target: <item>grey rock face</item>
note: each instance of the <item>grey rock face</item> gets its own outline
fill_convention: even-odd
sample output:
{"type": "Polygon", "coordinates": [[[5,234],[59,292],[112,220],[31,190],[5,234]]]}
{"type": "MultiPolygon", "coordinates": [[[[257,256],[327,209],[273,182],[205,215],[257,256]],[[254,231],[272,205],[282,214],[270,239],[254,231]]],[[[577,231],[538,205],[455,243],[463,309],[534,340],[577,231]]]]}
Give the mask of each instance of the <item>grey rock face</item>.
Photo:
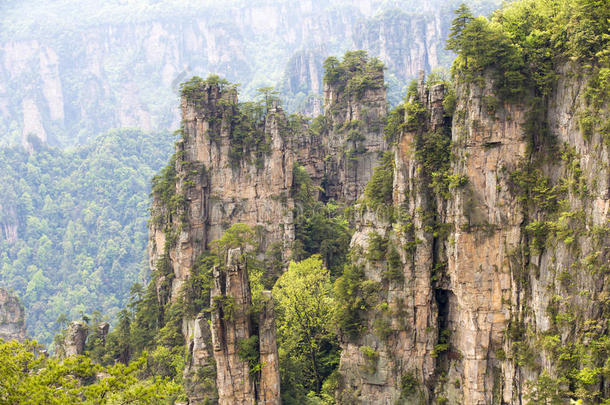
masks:
{"type": "Polygon", "coordinates": [[[7,340],[16,340],[22,342],[26,339],[25,317],[25,312],[23,307],[16,296],[12,295],[5,288],[0,288],[0,339],[7,340]]]}
{"type": "Polygon", "coordinates": [[[62,341],[60,350],[62,355],[66,357],[80,355],[84,354],[85,345],[89,330],[87,325],[79,321],[72,321],[69,325],[65,332],[63,343],[62,341]]]}
{"type": "MultiPolygon", "coordinates": [[[[404,220],[391,223],[377,212],[366,210],[356,220],[356,231],[351,242],[353,251],[366,251],[372,231],[382,235],[398,248],[403,266],[404,282],[383,282],[387,262],[372,263],[359,256],[368,281],[379,283],[378,305],[365,316],[366,331],[356,339],[344,339],[340,369],[345,381],[337,399],[342,403],[356,404],[433,403],[443,397],[449,403],[486,404],[519,404],[532,393],[543,371],[548,379],[564,376],[558,356],[542,344],[550,336],[563,346],[589,348],[594,339],[605,339],[607,314],[605,304],[610,286],[598,269],[607,269],[610,255],[609,157],[600,132],[594,132],[588,139],[581,133],[577,118],[584,107],[583,92],[587,78],[572,74],[578,67],[569,64],[561,69],[557,87],[549,98],[546,116],[533,117],[547,125],[559,150],[527,131],[530,109],[526,103],[497,101],[493,81],[487,77],[482,86],[460,81],[456,91],[457,104],[451,128],[452,151],[451,176],[467,180],[445,196],[425,190],[431,180],[417,158],[418,148],[430,133],[449,130],[444,122],[442,86],[418,85],[418,99],[427,112],[427,121],[402,133],[395,147],[394,208],[404,220]],[[519,189],[519,176],[547,188],[530,191],[526,198],[519,189]],[[375,367],[366,367],[368,350],[374,350],[378,359],[375,367]],[[531,229],[541,224],[547,228],[536,242],[531,229]],[[430,219],[441,225],[431,233],[430,219]],[[581,185],[566,188],[567,181],[581,185]]],[[[599,379],[591,389],[607,394],[610,386],[599,379]]]]}

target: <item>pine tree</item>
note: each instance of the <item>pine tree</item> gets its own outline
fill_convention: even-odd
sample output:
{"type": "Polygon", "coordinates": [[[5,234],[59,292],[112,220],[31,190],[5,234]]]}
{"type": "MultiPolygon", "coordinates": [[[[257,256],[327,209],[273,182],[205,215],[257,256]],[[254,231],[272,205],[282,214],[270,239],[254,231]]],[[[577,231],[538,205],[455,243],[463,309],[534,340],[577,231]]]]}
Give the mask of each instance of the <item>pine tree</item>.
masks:
{"type": "MultiPolygon", "coordinates": [[[[453,20],[450,33],[447,42],[446,47],[448,50],[452,50],[459,53],[463,47],[464,42],[463,33],[464,30],[474,18],[469,8],[466,4],[462,3],[459,8],[455,10],[456,18],[453,20]]],[[[465,66],[467,69],[467,61],[465,56],[465,66]]]]}

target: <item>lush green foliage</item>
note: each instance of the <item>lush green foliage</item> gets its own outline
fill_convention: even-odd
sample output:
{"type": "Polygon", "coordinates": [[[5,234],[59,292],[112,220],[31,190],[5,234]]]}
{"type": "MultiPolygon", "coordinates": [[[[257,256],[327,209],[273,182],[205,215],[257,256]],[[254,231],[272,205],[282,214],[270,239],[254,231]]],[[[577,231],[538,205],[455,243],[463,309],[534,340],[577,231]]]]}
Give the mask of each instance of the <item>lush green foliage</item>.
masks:
{"type": "Polygon", "coordinates": [[[346,265],[343,274],[335,283],[335,295],[337,302],[335,313],[335,320],[340,332],[344,334],[349,338],[355,338],[366,328],[362,321],[363,315],[374,306],[378,298],[377,292],[379,291],[380,287],[379,283],[366,279],[362,266],[356,265],[351,263],[346,265]]]}
{"type": "MultiPolygon", "coordinates": [[[[198,258],[190,276],[183,285],[177,300],[169,302],[166,295],[168,292],[160,288],[173,273],[172,269],[163,269],[164,261],[160,261],[146,290],[136,283],[131,290],[130,301],[126,309],[120,312],[117,326],[103,340],[98,333],[101,318],[94,316],[89,323],[90,334],[87,341],[86,350],[89,357],[99,364],[113,364],[118,361],[130,365],[143,353],[148,353],[147,370],[151,375],[167,378],[183,387],[185,383],[183,371],[189,360],[182,329],[182,323],[185,316],[194,317],[201,313],[209,313],[215,306],[222,306],[225,318],[229,319],[233,316],[234,302],[231,297],[221,296],[211,302],[210,295],[213,281],[211,271],[214,266],[224,266],[227,252],[231,249],[240,248],[247,263],[253,300],[253,319],[257,319],[256,313],[260,308],[262,297],[262,271],[255,255],[258,247],[255,238],[255,231],[250,227],[243,224],[233,224],[220,239],[212,242],[210,251],[206,251],[198,258]]],[[[249,339],[239,342],[239,355],[250,364],[251,370],[255,373],[259,369],[258,337],[254,335],[249,339]]],[[[201,373],[208,375],[213,375],[211,370],[204,369],[201,373]]]]}
{"type": "Polygon", "coordinates": [[[201,103],[211,88],[218,88],[219,91],[222,92],[228,89],[235,89],[235,85],[231,85],[226,79],[221,78],[217,75],[210,75],[205,80],[198,76],[194,76],[185,82],[180,84],[181,96],[189,101],[197,103],[201,103]]]}
{"type": "Polygon", "coordinates": [[[298,263],[292,262],[287,270],[278,280],[273,289],[273,295],[276,301],[277,321],[283,397],[285,403],[303,403],[303,397],[312,391],[319,395],[324,381],[338,365],[339,349],[334,329],[332,317],[334,306],[330,273],[324,266],[319,256],[313,256],[298,263]]]}
{"type": "Polygon", "coordinates": [[[386,152],[383,157],[381,165],[375,168],[371,177],[365,188],[365,193],[366,201],[373,207],[379,206],[380,204],[391,205],[393,193],[394,167],[394,157],[392,152],[386,152]]]}
{"type": "Polygon", "coordinates": [[[81,356],[60,360],[40,354],[40,347],[34,343],[28,342],[21,344],[14,341],[6,342],[0,341],[0,402],[10,404],[82,404],[117,404],[126,403],[143,404],[171,402],[176,399],[180,391],[179,384],[150,372],[150,358],[145,354],[127,366],[121,363],[108,367],[95,364],[87,357],[81,356]]]}
{"type": "Polygon", "coordinates": [[[18,147],[0,150],[0,203],[2,207],[0,221],[3,225],[16,227],[17,240],[7,240],[5,235],[0,235],[0,282],[13,289],[20,297],[27,308],[27,325],[29,335],[48,344],[60,326],[55,322],[62,313],[70,319],[78,319],[83,314],[99,310],[113,318],[126,303],[130,287],[135,281],[145,279],[147,272],[146,252],[150,178],[168,159],[172,142],[169,134],[150,134],[137,131],[119,131],[102,135],[89,145],[66,151],[42,147],[30,154],[18,147]]]}
{"type": "Polygon", "coordinates": [[[293,183],[292,192],[296,205],[294,257],[298,260],[308,257],[314,254],[320,254],[325,264],[330,270],[333,277],[339,276],[345,263],[351,237],[351,231],[343,209],[333,202],[323,203],[318,200],[319,190],[314,187],[308,174],[302,166],[295,165],[293,172],[293,183]]]}
{"type": "Polygon", "coordinates": [[[466,7],[461,7],[456,11],[458,15],[453,24],[450,38],[447,44],[448,48],[459,52],[454,67],[455,71],[465,73],[467,78],[473,79],[488,69],[494,72],[500,98],[513,99],[526,95],[533,88],[537,95],[544,96],[549,94],[556,79],[556,68],[558,64],[571,60],[596,64],[602,61],[608,62],[608,36],[610,9],[604,0],[525,0],[511,3],[494,13],[490,21],[482,17],[473,18],[466,7]]]}
{"type": "Polygon", "coordinates": [[[324,77],[324,81],[329,84],[336,87],[339,91],[349,95],[363,96],[366,90],[384,87],[383,76],[384,65],[378,58],[369,58],[366,51],[347,51],[340,62],[336,57],[328,57],[323,65],[325,72],[324,77]]]}

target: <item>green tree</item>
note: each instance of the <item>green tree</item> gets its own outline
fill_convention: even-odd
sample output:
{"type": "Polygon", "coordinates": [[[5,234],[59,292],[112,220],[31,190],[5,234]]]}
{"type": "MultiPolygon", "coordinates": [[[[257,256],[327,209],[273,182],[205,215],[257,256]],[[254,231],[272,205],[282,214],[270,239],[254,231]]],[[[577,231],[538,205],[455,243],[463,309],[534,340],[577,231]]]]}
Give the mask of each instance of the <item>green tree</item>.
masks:
{"type": "Polygon", "coordinates": [[[257,89],[258,96],[263,104],[263,105],[267,111],[275,104],[279,104],[280,102],[279,92],[274,87],[271,86],[267,87],[263,87],[257,89]]]}
{"type": "Polygon", "coordinates": [[[334,303],[332,296],[332,286],[328,269],[324,267],[321,259],[317,254],[300,262],[291,262],[289,268],[278,280],[273,289],[273,295],[277,303],[278,323],[278,338],[280,349],[280,363],[284,366],[281,374],[284,379],[292,378],[298,380],[292,382],[286,386],[299,387],[306,393],[310,391],[320,393],[324,379],[330,375],[338,363],[339,350],[332,322],[332,310],[334,303]],[[297,369],[300,376],[293,375],[297,369]]]}
{"type": "MultiPolygon", "coordinates": [[[[446,48],[455,52],[458,53],[463,49],[464,43],[464,38],[463,34],[464,30],[474,18],[469,8],[466,4],[462,3],[455,11],[456,17],[453,21],[450,31],[449,37],[446,44],[446,48]]],[[[465,58],[465,64],[467,68],[467,61],[465,58]]]]}
{"type": "Polygon", "coordinates": [[[107,404],[127,403],[142,404],[158,403],[176,398],[181,391],[180,385],[171,380],[145,375],[148,358],[145,354],[127,366],[121,363],[107,368],[93,363],[89,357],[77,356],[62,360],[40,354],[41,347],[34,342],[19,343],[15,341],[4,342],[0,338],[0,403],[13,404],[77,404],[84,403],[107,404]]]}

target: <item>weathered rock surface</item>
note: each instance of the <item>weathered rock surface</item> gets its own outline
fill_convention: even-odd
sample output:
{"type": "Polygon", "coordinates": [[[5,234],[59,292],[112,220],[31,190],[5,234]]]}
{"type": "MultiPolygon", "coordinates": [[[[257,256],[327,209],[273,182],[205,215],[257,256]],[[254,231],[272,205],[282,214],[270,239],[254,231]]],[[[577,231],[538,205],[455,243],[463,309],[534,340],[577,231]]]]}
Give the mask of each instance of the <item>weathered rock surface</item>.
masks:
{"type": "Polygon", "coordinates": [[[68,326],[63,337],[63,339],[58,348],[58,353],[63,357],[75,356],[84,354],[85,345],[89,330],[85,323],[78,321],[73,321],[68,326]]]}
{"type": "MultiPolygon", "coordinates": [[[[176,149],[174,206],[155,194],[151,227],[151,266],[167,265],[168,270],[158,281],[159,303],[175,302],[202,253],[233,223],[242,222],[255,227],[262,252],[276,245],[287,260],[295,234],[292,168],[300,163],[320,188],[320,198],[355,205],[352,264],[362,268],[369,297],[362,315],[362,332],[357,336],[341,336],[341,381],[336,398],[343,404],[450,403],[520,403],[533,391],[543,370],[552,377],[561,375],[557,353],[548,348],[549,337],[565,346],[586,348],[606,335],[608,280],[603,274],[610,258],[608,149],[597,131],[585,139],[575,119],[584,107],[581,95],[586,81],[562,73],[542,115],[533,115],[529,104],[498,100],[492,78],[486,77],[482,84],[460,82],[455,91],[455,113],[450,117],[444,106],[449,89],[442,84],[427,86],[422,78],[410,95],[404,123],[392,146],[394,169],[392,202],[376,206],[361,196],[387,145],[382,128],[386,113],[385,88],[373,85],[358,95],[329,84],[325,86],[325,113],[318,128],[287,119],[281,108],[270,104],[261,120],[259,138],[249,138],[248,148],[240,143],[235,90],[208,83],[193,97],[183,97],[183,136],[176,149]],[[549,129],[555,142],[531,133],[532,121],[549,129]],[[367,252],[377,244],[385,247],[381,257],[373,258],[367,252]],[[533,231],[544,226],[543,239],[533,231]]],[[[257,329],[249,314],[251,303],[247,266],[239,251],[229,251],[225,267],[215,269],[210,329],[205,313],[183,319],[183,332],[192,356],[185,373],[191,403],[280,403],[279,368],[272,302],[267,296],[257,329]],[[256,335],[259,340],[260,372],[252,376],[248,363],[237,354],[239,343],[256,335]]],[[[594,383],[601,393],[610,390],[602,378],[594,383]]]]}
{"type": "Polygon", "coordinates": [[[435,237],[425,229],[429,222],[431,213],[437,212],[437,203],[426,189],[426,185],[430,178],[422,164],[415,159],[416,150],[427,133],[445,125],[441,102],[446,92],[441,84],[428,91],[420,81],[418,99],[424,107],[435,112],[417,127],[403,132],[394,149],[394,181],[393,204],[397,211],[400,222],[391,223],[392,212],[382,207],[361,207],[362,214],[355,219],[356,229],[352,239],[351,247],[358,257],[357,264],[363,266],[366,279],[378,283],[375,310],[371,311],[365,319],[366,331],[356,339],[343,338],[340,371],[344,377],[344,385],[339,394],[340,403],[385,404],[394,404],[404,400],[420,403],[426,403],[431,397],[427,389],[415,390],[410,397],[404,398],[401,392],[401,381],[405,376],[420,381],[433,381],[437,361],[431,354],[437,341],[438,334],[439,312],[432,280],[435,261],[439,252],[435,237]],[[385,260],[373,261],[364,258],[374,235],[388,240],[389,249],[395,249],[400,256],[401,272],[390,279],[386,275],[390,266],[385,260]],[[378,357],[375,364],[369,364],[364,347],[374,350],[378,357]]]}
{"type": "Polygon", "coordinates": [[[22,342],[26,339],[25,317],[25,312],[23,307],[18,298],[10,293],[5,288],[0,288],[0,339],[7,340],[16,340],[22,342]]]}
{"type": "MultiPolygon", "coordinates": [[[[175,165],[171,168],[173,182],[165,192],[166,196],[154,192],[149,249],[150,266],[159,275],[156,280],[159,303],[163,306],[176,301],[197,263],[197,259],[233,224],[241,222],[255,228],[261,253],[275,248],[285,262],[289,258],[295,233],[294,216],[297,211],[292,197],[293,169],[297,163],[305,168],[316,185],[323,186],[320,197],[351,203],[361,196],[382,151],[386,148],[382,122],[387,111],[383,81],[383,70],[379,67],[375,79],[379,84],[359,96],[342,94],[332,86],[326,86],[327,111],[324,129],[315,131],[302,121],[289,121],[280,107],[268,105],[257,129],[248,129],[257,132],[244,143],[242,125],[245,118],[238,108],[236,91],[231,87],[207,82],[182,99],[182,139],[177,143],[175,165]],[[355,141],[345,128],[352,125],[359,135],[355,141]]],[[[223,402],[257,400],[271,404],[279,402],[279,364],[275,336],[272,303],[268,300],[260,320],[259,338],[262,369],[259,381],[254,381],[234,354],[237,340],[250,337],[253,332],[247,322],[230,327],[237,336],[229,335],[221,315],[214,314],[211,331],[204,320],[209,315],[188,316],[183,321],[183,333],[193,358],[185,371],[187,391],[192,402],[217,399],[223,402]],[[229,389],[239,379],[244,389],[236,393],[229,389]],[[209,382],[215,371],[218,384],[217,392],[209,382]]],[[[230,288],[248,289],[247,284],[226,284],[220,269],[216,296],[231,295],[230,288]]],[[[247,308],[239,304],[239,316],[246,316],[247,308]]],[[[240,274],[247,280],[247,271],[242,269],[240,274]]],[[[237,294],[243,302],[249,300],[237,294]]]]}
{"type": "Polygon", "coordinates": [[[226,266],[214,269],[214,286],[211,292],[211,329],[213,352],[216,365],[216,376],[219,404],[256,404],[281,405],[280,394],[279,358],[276,338],[275,319],[272,296],[269,291],[263,292],[264,306],[259,316],[258,337],[254,333],[250,315],[252,311],[252,301],[248,276],[247,262],[241,249],[232,249],[227,252],[226,266]],[[240,356],[240,344],[253,338],[258,338],[261,371],[255,373],[248,362],[240,356]]]}
{"type": "Polygon", "coordinates": [[[217,374],[216,378],[220,405],[252,405],[256,404],[255,382],[251,373],[249,363],[238,355],[240,341],[244,341],[252,336],[252,327],[250,319],[250,311],[252,303],[246,262],[243,258],[241,249],[233,249],[228,251],[225,269],[215,268],[214,273],[214,286],[211,292],[212,308],[211,321],[212,341],[217,374]]]}
{"type": "MultiPolygon", "coordinates": [[[[372,175],[374,167],[378,166],[380,162],[380,154],[388,148],[384,136],[384,118],[387,112],[386,90],[383,84],[383,69],[379,67],[371,81],[379,85],[366,88],[363,93],[355,91],[347,91],[338,85],[325,83],[324,90],[324,111],[328,128],[324,135],[322,143],[327,151],[325,157],[325,183],[324,187],[326,198],[332,199],[348,204],[353,204],[363,194],[364,188],[372,175]]],[[[348,81],[357,73],[347,72],[344,80],[348,81]]]]}
{"type": "Polygon", "coordinates": [[[280,383],[279,360],[276,332],[274,302],[270,291],[263,291],[264,306],[259,317],[259,343],[260,363],[262,368],[260,377],[259,394],[258,404],[265,405],[281,405],[280,392],[280,383]]]}
{"type": "MultiPolygon", "coordinates": [[[[183,138],[177,145],[175,193],[182,198],[183,203],[172,212],[168,204],[156,195],[153,204],[153,214],[157,219],[152,221],[149,247],[151,268],[168,265],[168,272],[158,279],[158,294],[160,303],[174,302],[179,298],[181,288],[189,278],[199,256],[232,225],[239,222],[255,227],[259,239],[258,243],[262,251],[278,243],[284,258],[289,257],[294,235],[293,215],[294,203],[290,195],[292,184],[292,171],[296,160],[295,153],[290,147],[292,138],[287,131],[286,117],[280,108],[273,106],[266,112],[261,128],[265,151],[258,151],[254,145],[243,145],[243,156],[235,157],[238,109],[236,91],[207,84],[194,98],[183,98],[183,138]]],[[[259,382],[250,374],[248,365],[237,356],[237,342],[253,335],[249,319],[250,296],[247,270],[233,251],[225,269],[218,269],[215,288],[212,293],[212,305],[218,305],[217,297],[237,298],[236,309],[229,322],[221,313],[213,312],[211,330],[207,322],[207,314],[199,314],[195,319],[187,317],[183,322],[183,332],[193,359],[185,371],[190,402],[199,403],[218,398],[221,403],[253,403],[258,399],[255,387],[259,382]]],[[[262,342],[270,367],[263,367],[261,384],[264,389],[264,399],[268,404],[279,400],[279,382],[277,352],[274,338],[264,330],[260,332],[268,337],[262,342]]],[[[273,320],[264,318],[264,325],[273,326],[273,320]]],[[[272,317],[271,310],[264,313],[272,317]]]]}
{"type": "MultiPolygon", "coordinates": [[[[366,330],[356,339],[344,339],[340,370],[345,380],[337,398],[343,403],[381,404],[414,403],[522,404],[538,389],[538,378],[544,372],[548,379],[564,377],[566,363],[560,361],[555,343],[568,353],[576,347],[584,353],[607,336],[607,316],[608,278],[602,274],[610,261],[609,162],[608,150],[600,133],[593,132],[587,140],[577,122],[584,108],[582,94],[587,79],[568,73],[576,66],[566,66],[560,73],[558,84],[542,111],[534,114],[526,103],[498,101],[491,78],[483,86],[461,82],[456,90],[457,103],[450,134],[452,141],[451,175],[456,183],[444,197],[421,186],[434,180],[421,164],[422,140],[448,128],[441,108],[444,92],[438,85],[428,89],[420,82],[417,98],[428,113],[415,132],[408,125],[395,146],[394,209],[399,220],[392,222],[378,210],[365,209],[356,220],[356,231],[352,240],[352,252],[366,251],[372,231],[386,238],[399,249],[404,272],[404,282],[386,282],[383,277],[389,263],[368,261],[360,252],[358,263],[365,268],[366,279],[379,283],[378,305],[366,313],[366,330]],[[531,132],[532,120],[551,133],[546,138],[531,132]],[[533,233],[538,227],[544,227],[542,234],[533,233]]],[[[610,388],[601,378],[586,389],[606,395],[610,388]]]]}

